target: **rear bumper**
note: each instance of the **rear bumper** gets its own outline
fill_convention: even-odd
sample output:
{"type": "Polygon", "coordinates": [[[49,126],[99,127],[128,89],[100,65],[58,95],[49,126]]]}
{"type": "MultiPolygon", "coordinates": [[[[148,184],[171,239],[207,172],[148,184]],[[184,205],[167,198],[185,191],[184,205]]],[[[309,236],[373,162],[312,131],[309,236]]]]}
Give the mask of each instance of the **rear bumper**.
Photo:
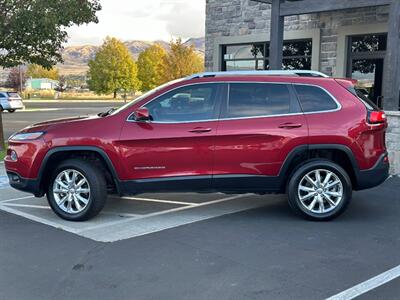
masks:
{"type": "Polygon", "coordinates": [[[37,197],[42,197],[44,194],[40,187],[39,181],[35,179],[29,179],[21,177],[20,175],[14,172],[7,171],[7,173],[9,180],[10,185],[14,188],[21,191],[33,194],[37,197]]]}
{"type": "Polygon", "coordinates": [[[4,110],[14,109],[16,110],[20,109],[24,109],[24,105],[22,101],[9,101],[7,102],[2,102],[1,105],[2,106],[4,110]]]}
{"type": "Polygon", "coordinates": [[[356,190],[360,190],[372,188],[379,185],[385,181],[389,176],[389,169],[388,154],[386,153],[380,157],[375,166],[370,169],[366,170],[361,170],[357,175],[357,185],[356,190]]]}

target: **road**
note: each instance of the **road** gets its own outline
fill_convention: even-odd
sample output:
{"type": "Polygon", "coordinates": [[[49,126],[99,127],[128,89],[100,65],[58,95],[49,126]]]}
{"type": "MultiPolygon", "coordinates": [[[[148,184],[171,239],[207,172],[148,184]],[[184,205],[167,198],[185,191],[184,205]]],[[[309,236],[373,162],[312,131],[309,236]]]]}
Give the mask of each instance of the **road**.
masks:
{"type": "Polygon", "coordinates": [[[3,115],[4,136],[7,138],[15,132],[29,125],[47,120],[70,117],[79,115],[96,114],[107,110],[112,107],[118,107],[124,104],[120,102],[95,102],[97,101],[89,102],[78,102],[38,102],[37,103],[31,102],[25,103],[26,107],[26,111],[18,111],[11,114],[6,111],[3,115]]]}

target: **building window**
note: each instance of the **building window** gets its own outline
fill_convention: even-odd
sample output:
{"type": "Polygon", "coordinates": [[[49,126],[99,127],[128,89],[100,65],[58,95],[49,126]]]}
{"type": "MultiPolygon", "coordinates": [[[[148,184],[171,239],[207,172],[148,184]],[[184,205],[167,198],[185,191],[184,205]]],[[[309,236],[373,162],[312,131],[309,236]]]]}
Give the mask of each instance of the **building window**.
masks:
{"type": "MultiPolygon", "coordinates": [[[[242,70],[269,70],[269,42],[263,43],[240,44],[230,45],[224,45],[222,48],[223,62],[222,67],[222,71],[242,70]]],[[[312,39],[307,40],[293,40],[284,42],[283,51],[283,69],[298,69],[309,70],[311,69],[312,49],[312,39]]]]}
{"type": "Polygon", "coordinates": [[[302,41],[290,41],[284,42],[283,51],[283,69],[290,70],[311,70],[312,50],[312,40],[304,40],[302,41]]]}
{"type": "Polygon", "coordinates": [[[387,41],[387,34],[372,34],[368,35],[348,36],[348,42],[349,46],[348,51],[350,55],[348,57],[349,61],[348,62],[347,76],[358,80],[358,89],[362,92],[371,100],[380,107],[382,106],[382,87],[384,64],[384,60],[386,55],[387,41]]]}

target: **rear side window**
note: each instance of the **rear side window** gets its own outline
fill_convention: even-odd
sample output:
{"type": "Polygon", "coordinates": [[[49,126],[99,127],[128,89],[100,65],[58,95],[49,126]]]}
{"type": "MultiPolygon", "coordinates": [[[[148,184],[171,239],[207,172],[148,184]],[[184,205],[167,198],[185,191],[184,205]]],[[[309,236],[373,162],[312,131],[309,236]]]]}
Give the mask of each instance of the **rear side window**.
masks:
{"type": "Polygon", "coordinates": [[[291,94],[287,86],[283,84],[245,83],[230,83],[229,97],[224,118],[225,117],[229,118],[252,117],[287,114],[291,112],[291,94]]]}
{"type": "Polygon", "coordinates": [[[333,110],[339,107],[334,100],[327,92],[320,88],[315,86],[301,85],[293,85],[296,91],[301,104],[302,108],[304,112],[316,112],[333,110]]]}
{"type": "Polygon", "coordinates": [[[2,93],[0,93],[0,98],[6,98],[6,96],[2,93]]]}

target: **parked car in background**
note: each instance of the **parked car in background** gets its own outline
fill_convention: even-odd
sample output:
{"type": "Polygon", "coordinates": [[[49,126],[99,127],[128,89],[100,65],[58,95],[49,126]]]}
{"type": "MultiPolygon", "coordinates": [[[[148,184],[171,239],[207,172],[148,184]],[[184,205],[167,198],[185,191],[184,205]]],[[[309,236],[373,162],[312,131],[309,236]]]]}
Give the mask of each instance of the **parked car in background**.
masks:
{"type": "Polygon", "coordinates": [[[6,110],[11,113],[12,113],[19,109],[23,109],[24,107],[23,101],[19,94],[15,92],[1,92],[0,90],[0,111],[2,111],[6,110]]]}
{"type": "Polygon", "coordinates": [[[352,191],[366,189],[379,185],[388,177],[389,163],[385,142],[386,115],[367,99],[359,97],[351,80],[327,78],[308,70],[309,76],[302,71],[262,71],[256,72],[228,72],[200,74],[166,84],[142,96],[121,108],[97,115],[49,121],[28,127],[10,137],[5,164],[11,186],[39,197],[46,194],[50,205],[56,214],[67,220],[82,221],[96,216],[105,205],[107,194],[132,195],[147,192],[205,192],[242,193],[287,193],[290,206],[297,214],[312,220],[330,220],[344,212],[352,197],[352,191]]]}

